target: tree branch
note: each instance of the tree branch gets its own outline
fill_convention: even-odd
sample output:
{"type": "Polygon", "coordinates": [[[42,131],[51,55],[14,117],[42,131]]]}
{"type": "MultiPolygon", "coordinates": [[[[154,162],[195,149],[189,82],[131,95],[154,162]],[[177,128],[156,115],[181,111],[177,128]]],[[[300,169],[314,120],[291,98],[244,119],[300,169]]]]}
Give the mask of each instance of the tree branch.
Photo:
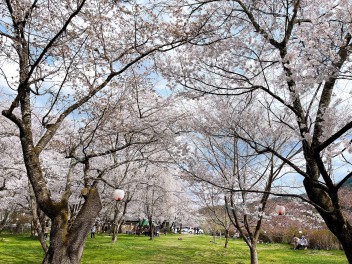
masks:
{"type": "Polygon", "coordinates": [[[331,144],[336,140],[339,138],[345,133],[352,128],[352,121],[348,123],[338,131],[329,138],[315,148],[315,152],[318,154],[319,153],[331,144]]]}

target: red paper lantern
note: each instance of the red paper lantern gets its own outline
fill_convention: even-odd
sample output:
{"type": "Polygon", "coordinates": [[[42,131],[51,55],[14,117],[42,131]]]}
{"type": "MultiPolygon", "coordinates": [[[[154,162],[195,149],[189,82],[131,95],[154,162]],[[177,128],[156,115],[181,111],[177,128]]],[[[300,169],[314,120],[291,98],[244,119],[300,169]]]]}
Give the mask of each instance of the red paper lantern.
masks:
{"type": "Polygon", "coordinates": [[[277,205],[275,208],[276,213],[279,215],[284,215],[285,213],[285,207],[280,205],[277,205]]]}
{"type": "Polygon", "coordinates": [[[114,191],[113,196],[114,200],[119,201],[123,200],[125,192],[123,191],[125,190],[123,190],[118,189],[114,191]]]}

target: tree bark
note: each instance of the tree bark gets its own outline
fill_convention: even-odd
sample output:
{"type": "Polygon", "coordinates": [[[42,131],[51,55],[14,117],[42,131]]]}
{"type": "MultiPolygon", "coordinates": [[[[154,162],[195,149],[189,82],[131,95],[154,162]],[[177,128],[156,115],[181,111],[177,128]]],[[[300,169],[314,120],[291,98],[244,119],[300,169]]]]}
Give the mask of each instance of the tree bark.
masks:
{"type": "Polygon", "coordinates": [[[115,243],[117,241],[119,228],[120,228],[120,223],[115,223],[114,222],[113,227],[112,242],[115,243]]]}
{"type": "Polygon", "coordinates": [[[69,210],[68,206],[64,207],[51,218],[52,222],[52,226],[50,236],[50,247],[42,263],[45,264],[77,264],[81,262],[85,242],[96,219],[102,207],[100,197],[97,188],[91,188],[88,193],[85,202],[71,226],[68,225],[68,214],[69,210]]]}
{"type": "Polygon", "coordinates": [[[258,264],[258,257],[256,245],[256,241],[253,241],[251,246],[250,249],[251,264],[258,264]]]}
{"type": "Polygon", "coordinates": [[[338,239],[342,246],[349,263],[352,264],[352,226],[345,217],[340,209],[337,194],[333,195],[329,195],[324,191],[320,188],[316,187],[313,180],[306,178],[304,181],[304,185],[308,195],[309,199],[315,203],[323,208],[323,210],[318,207],[316,207],[326,224],[329,229],[338,239]]]}
{"type": "Polygon", "coordinates": [[[152,220],[153,222],[153,218],[151,215],[148,219],[149,223],[149,234],[150,240],[153,240],[154,238],[154,226],[152,220]]]}
{"type": "MultiPolygon", "coordinates": [[[[127,211],[127,207],[131,199],[129,192],[127,192],[127,196],[126,198],[123,202],[123,207],[121,215],[119,219],[119,211],[120,213],[119,207],[119,203],[120,202],[116,201],[114,213],[113,232],[112,240],[114,244],[115,243],[117,239],[118,233],[119,230],[127,211]]],[[[121,200],[120,203],[122,203],[121,200]]]]}
{"type": "Polygon", "coordinates": [[[228,247],[229,237],[229,230],[227,229],[225,229],[225,243],[224,248],[227,248],[228,247]]]}
{"type": "Polygon", "coordinates": [[[44,252],[45,253],[47,253],[48,249],[48,245],[47,245],[45,236],[43,231],[45,227],[45,216],[43,212],[38,208],[32,186],[28,184],[29,193],[30,197],[30,206],[32,213],[32,220],[33,226],[32,224],[33,232],[38,234],[38,239],[41,245],[44,252]]]}
{"type": "Polygon", "coordinates": [[[118,205],[118,201],[116,201],[114,209],[114,213],[113,228],[112,241],[114,244],[117,240],[118,232],[120,225],[119,221],[118,220],[119,210],[118,205]]]}
{"type": "Polygon", "coordinates": [[[4,210],[3,213],[4,213],[3,218],[0,222],[0,233],[1,233],[8,220],[11,213],[11,210],[4,210]]]}

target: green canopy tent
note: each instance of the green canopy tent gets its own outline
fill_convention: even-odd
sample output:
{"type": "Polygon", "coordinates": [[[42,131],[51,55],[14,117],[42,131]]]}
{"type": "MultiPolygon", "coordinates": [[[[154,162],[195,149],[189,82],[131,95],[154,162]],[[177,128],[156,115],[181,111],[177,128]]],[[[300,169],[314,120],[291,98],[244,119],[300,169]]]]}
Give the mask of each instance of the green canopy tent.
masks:
{"type": "Polygon", "coordinates": [[[143,226],[149,226],[149,221],[147,219],[143,219],[139,221],[139,226],[145,227],[143,226]]]}

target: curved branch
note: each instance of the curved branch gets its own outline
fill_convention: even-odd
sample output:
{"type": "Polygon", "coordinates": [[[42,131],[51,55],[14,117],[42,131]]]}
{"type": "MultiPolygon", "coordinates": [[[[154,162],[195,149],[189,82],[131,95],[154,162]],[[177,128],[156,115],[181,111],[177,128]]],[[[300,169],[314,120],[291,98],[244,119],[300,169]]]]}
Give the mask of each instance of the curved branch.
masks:
{"type": "Polygon", "coordinates": [[[48,50],[52,47],[57,39],[64,33],[74,17],[78,15],[83,7],[86,1],[87,0],[82,0],[82,1],[77,8],[69,17],[65,22],[65,23],[63,26],[49,42],[43,49],[42,51],[36,60],[31,66],[30,70],[25,81],[26,82],[28,82],[35,69],[39,64],[43,58],[46,54],[48,50]]]}
{"type": "Polygon", "coordinates": [[[341,188],[351,177],[352,179],[352,172],[351,172],[347,174],[336,186],[337,189],[341,188]]]}
{"type": "Polygon", "coordinates": [[[316,208],[324,212],[325,213],[329,214],[333,213],[334,210],[330,211],[328,211],[323,208],[319,205],[300,195],[294,194],[282,194],[269,191],[252,190],[248,189],[235,189],[223,186],[209,180],[204,179],[200,177],[194,173],[185,168],[181,166],[180,167],[180,168],[191,175],[195,178],[218,188],[229,191],[231,193],[241,193],[245,192],[250,193],[258,193],[280,197],[287,197],[298,198],[305,202],[312,205],[316,208]]]}

